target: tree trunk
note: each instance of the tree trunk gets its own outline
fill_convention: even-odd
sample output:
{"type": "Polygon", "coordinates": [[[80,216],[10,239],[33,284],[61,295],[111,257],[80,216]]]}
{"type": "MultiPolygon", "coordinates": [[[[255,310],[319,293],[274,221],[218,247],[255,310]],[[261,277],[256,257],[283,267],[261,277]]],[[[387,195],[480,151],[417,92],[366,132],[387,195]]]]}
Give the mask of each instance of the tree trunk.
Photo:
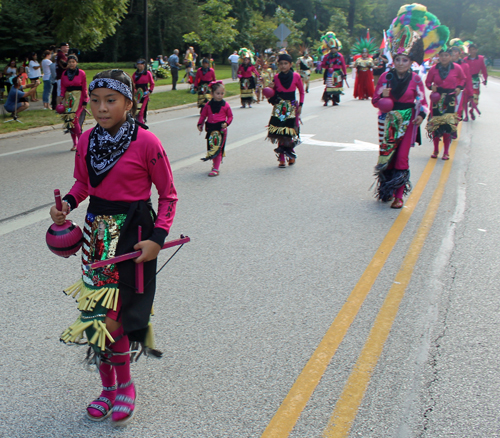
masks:
{"type": "Polygon", "coordinates": [[[351,36],[353,34],[354,26],[354,21],[356,9],[356,0],[350,0],[349,2],[348,15],[348,30],[351,36]]]}

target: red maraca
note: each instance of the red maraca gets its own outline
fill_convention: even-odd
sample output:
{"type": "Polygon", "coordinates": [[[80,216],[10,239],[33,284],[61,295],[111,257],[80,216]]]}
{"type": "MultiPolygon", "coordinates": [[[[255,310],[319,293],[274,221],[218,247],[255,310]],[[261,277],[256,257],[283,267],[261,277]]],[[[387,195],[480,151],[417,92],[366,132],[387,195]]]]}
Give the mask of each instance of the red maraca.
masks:
{"type": "Polygon", "coordinates": [[[430,99],[432,103],[437,103],[440,99],[441,96],[439,92],[432,92],[430,95],[430,99]]]}
{"type": "Polygon", "coordinates": [[[379,100],[377,105],[380,110],[384,113],[387,113],[392,110],[394,106],[394,102],[391,98],[385,97],[379,100]]]}
{"type": "Polygon", "coordinates": [[[60,114],[64,114],[66,110],[65,106],[62,104],[58,104],[56,107],[56,112],[60,114]]]}
{"type": "MultiPolygon", "coordinates": [[[[83,235],[81,230],[77,224],[67,219],[63,225],[52,224],[49,228],[46,234],[46,241],[47,245],[52,252],[57,255],[66,258],[77,253],[81,247],[83,242],[83,235]]],[[[57,210],[62,211],[62,205],[60,192],[57,188],[54,193],[57,210]]]]}
{"type": "Polygon", "coordinates": [[[263,95],[268,99],[273,97],[275,93],[275,90],[273,88],[267,87],[262,90],[263,95]]]}

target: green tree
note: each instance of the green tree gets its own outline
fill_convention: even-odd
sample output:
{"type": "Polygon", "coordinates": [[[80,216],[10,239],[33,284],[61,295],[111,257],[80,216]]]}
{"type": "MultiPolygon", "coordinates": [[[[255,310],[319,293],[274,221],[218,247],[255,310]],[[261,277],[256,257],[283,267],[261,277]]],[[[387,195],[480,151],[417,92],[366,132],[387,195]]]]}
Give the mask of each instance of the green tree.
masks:
{"type": "Polygon", "coordinates": [[[275,21],[270,17],[266,17],[259,11],[253,11],[249,23],[249,43],[245,44],[246,47],[252,48],[261,53],[268,48],[273,48],[277,45],[278,39],[273,33],[277,26],[275,21]]]}
{"type": "Polygon", "coordinates": [[[478,20],[476,32],[475,32],[473,41],[480,47],[481,54],[491,58],[500,56],[500,31],[496,24],[495,17],[489,16],[488,17],[478,20]]]}
{"type": "Polygon", "coordinates": [[[204,4],[199,6],[199,13],[198,30],[183,35],[183,38],[186,43],[198,45],[203,53],[207,53],[211,57],[213,53],[217,53],[221,52],[227,48],[233,43],[238,32],[235,28],[237,20],[232,17],[227,17],[233,7],[229,4],[229,0],[209,0],[204,4]]]}
{"type": "Polygon", "coordinates": [[[71,42],[71,44],[82,49],[94,49],[99,46],[106,37],[114,34],[118,25],[127,12],[127,8],[128,0],[91,0],[79,1],[53,0],[50,2],[53,9],[53,16],[52,25],[55,30],[55,35],[58,41],[66,40],[71,42]]]}
{"type": "Polygon", "coordinates": [[[284,24],[291,32],[287,38],[288,46],[297,46],[303,43],[303,37],[304,33],[303,29],[307,22],[307,18],[303,18],[300,22],[295,22],[293,18],[295,11],[286,9],[282,7],[278,6],[275,11],[274,18],[277,26],[284,24]]]}

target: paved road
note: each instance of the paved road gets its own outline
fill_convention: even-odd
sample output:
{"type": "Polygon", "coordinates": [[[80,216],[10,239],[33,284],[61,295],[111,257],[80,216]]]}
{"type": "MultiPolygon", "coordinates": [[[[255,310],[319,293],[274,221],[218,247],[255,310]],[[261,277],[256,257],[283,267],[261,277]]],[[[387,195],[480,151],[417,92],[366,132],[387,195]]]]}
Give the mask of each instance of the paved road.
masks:
{"type": "MultiPolygon", "coordinates": [[[[162,140],[172,164],[180,204],[170,237],[184,233],[192,238],[160,275],[154,319],[158,347],[164,351],[163,360],[142,360],[132,367],[138,390],[137,417],[124,431],[115,431],[110,424],[93,424],[84,418],[85,405],[98,395],[98,375],[82,368],[83,349],[59,344],[59,334],[78,316],[73,302],[59,291],[77,279],[79,259],[59,259],[47,250],[44,241],[52,190],[58,186],[64,193],[71,187],[73,158],[68,137],[57,131],[2,140],[0,146],[0,172],[2,184],[0,219],[1,314],[0,325],[3,353],[0,357],[0,437],[81,437],[96,436],[189,438],[283,436],[298,438],[328,436],[375,437],[500,437],[500,424],[497,413],[500,378],[497,367],[499,274],[498,185],[499,152],[495,141],[500,83],[491,81],[481,98],[482,118],[463,126],[453,161],[430,160],[430,142],[411,150],[413,193],[401,213],[373,200],[370,188],[376,158],[376,112],[368,102],[345,97],[340,108],[321,107],[321,86],[316,82],[304,106],[303,144],[297,148],[299,158],[295,167],[279,170],[270,144],[263,141],[271,107],[264,103],[245,110],[232,101],[236,120],[229,130],[228,150],[219,178],[206,178],[210,165],[199,160],[206,146],[196,130],[197,110],[192,108],[149,116],[151,130],[162,140]]],[[[82,224],[84,208],[72,212],[73,220],[82,224]]]]}

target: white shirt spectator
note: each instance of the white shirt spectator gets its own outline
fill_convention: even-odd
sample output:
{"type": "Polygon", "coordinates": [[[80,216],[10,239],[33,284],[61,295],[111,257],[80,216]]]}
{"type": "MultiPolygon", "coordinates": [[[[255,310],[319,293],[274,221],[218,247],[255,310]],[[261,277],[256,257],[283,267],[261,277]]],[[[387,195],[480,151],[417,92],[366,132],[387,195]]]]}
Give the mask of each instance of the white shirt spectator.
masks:
{"type": "Polygon", "coordinates": [[[45,59],[43,60],[42,60],[43,80],[44,81],[50,80],[51,76],[51,67],[52,61],[49,59],[45,59]]]}
{"type": "Polygon", "coordinates": [[[41,73],[39,68],[37,69],[33,68],[36,67],[40,67],[40,65],[37,61],[31,60],[30,62],[29,60],[28,71],[28,78],[31,79],[36,79],[40,77],[41,73]]]}
{"type": "Polygon", "coordinates": [[[239,59],[239,56],[237,54],[233,54],[228,57],[228,58],[231,62],[232,63],[238,63],[239,59]]]}

